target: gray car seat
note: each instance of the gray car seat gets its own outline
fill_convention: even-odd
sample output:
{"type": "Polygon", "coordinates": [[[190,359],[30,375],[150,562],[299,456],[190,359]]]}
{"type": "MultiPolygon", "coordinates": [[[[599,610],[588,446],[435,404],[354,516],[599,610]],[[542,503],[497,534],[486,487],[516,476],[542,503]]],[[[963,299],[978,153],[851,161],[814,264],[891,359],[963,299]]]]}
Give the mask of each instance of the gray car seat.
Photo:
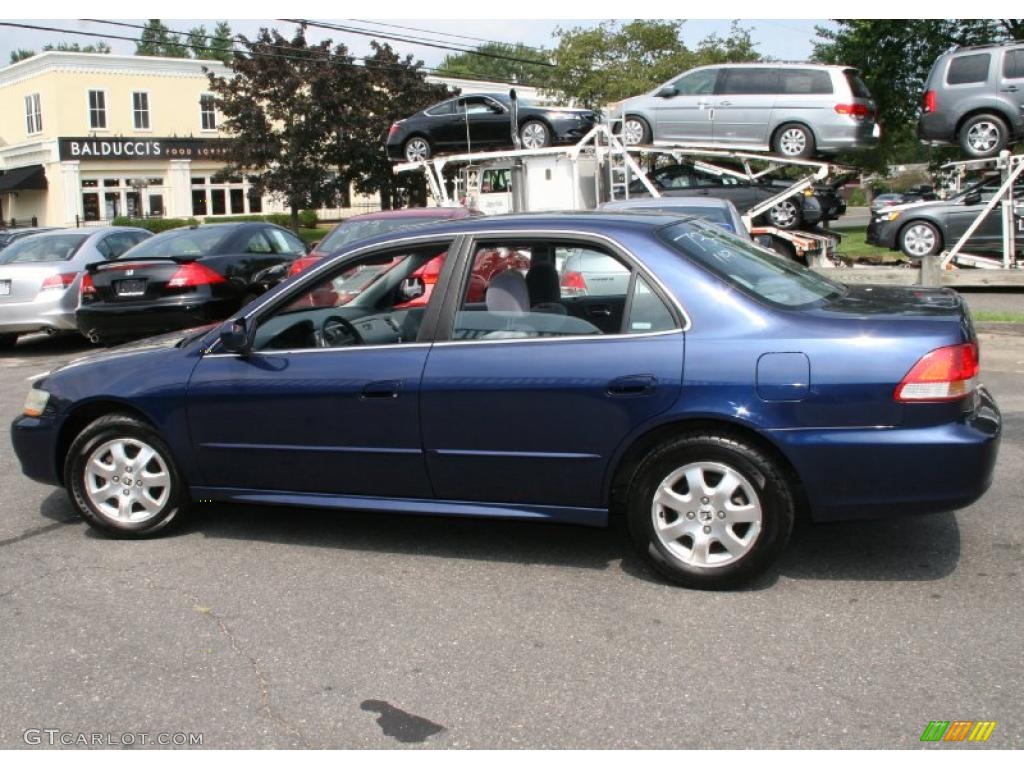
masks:
{"type": "Polygon", "coordinates": [[[534,262],[527,273],[525,280],[527,286],[530,303],[533,311],[551,314],[567,314],[566,308],[560,303],[561,291],[558,272],[554,265],[549,262],[534,262]]]}

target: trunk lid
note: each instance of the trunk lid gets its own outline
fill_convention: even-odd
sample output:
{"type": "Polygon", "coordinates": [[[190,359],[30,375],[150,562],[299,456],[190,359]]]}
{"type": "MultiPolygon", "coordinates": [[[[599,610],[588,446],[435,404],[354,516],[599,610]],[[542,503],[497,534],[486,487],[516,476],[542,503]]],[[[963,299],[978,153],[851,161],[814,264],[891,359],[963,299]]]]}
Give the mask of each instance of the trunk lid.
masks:
{"type": "Polygon", "coordinates": [[[168,284],[182,265],[196,260],[188,257],[169,257],[162,258],[130,259],[125,261],[103,262],[90,264],[87,268],[94,292],[91,297],[83,296],[84,303],[124,303],[151,300],[181,292],[168,284]]]}
{"type": "Polygon", "coordinates": [[[43,283],[47,277],[63,273],[73,273],[74,269],[65,262],[43,262],[39,263],[14,264],[0,265],[0,305],[27,302],[33,301],[38,295],[43,283]]]}

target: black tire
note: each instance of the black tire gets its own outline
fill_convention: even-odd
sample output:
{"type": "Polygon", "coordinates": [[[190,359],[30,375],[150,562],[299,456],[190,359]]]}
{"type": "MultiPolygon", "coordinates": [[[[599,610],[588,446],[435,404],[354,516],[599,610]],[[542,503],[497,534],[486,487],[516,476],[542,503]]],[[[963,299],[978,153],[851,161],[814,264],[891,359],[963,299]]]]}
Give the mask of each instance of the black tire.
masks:
{"type": "Polygon", "coordinates": [[[519,128],[520,143],[524,149],[531,149],[544,148],[550,146],[552,142],[552,132],[548,125],[540,120],[527,120],[519,128]],[[527,137],[531,138],[532,146],[527,146],[527,137]]]}
{"type": "Polygon", "coordinates": [[[816,150],[816,146],[813,132],[805,125],[798,123],[787,123],[779,127],[773,135],[771,147],[773,152],[786,157],[797,158],[810,158],[814,156],[816,150]]]}
{"type": "Polygon", "coordinates": [[[958,140],[961,148],[966,155],[972,158],[984,158],[994,156],[1007,147],[1009,138],[1009,131],[1004,119],[994,114],[984,113],[970,117],[964,122],[958,133],[958,140]]]}
{"type": "Polygon", "coordinates": [[[13,333],[11,334],[0,334],[0,350],[9,350],[14,348],[18,340],[19,334],[13,333]]]}
{"type": "Polygon", "coordinates": [[[626,124],[619,132],[624,138],[625,143],[630,146],[651,144],[653,136],[652,130],[648,122],[642,117],[635,115],[627,115],[625,119],[626,124]],[[630,127],[631,123],[639,127],[640,135],[639,141],[630,141],[626,139],[630,135],[635,135],[635,130],[627,132],[630,127]]]}
{"type": "Polygon", "coordinates": [[[806,258],[797,256],[796,249],[794,245],[790,242],[778,237],[773,237],[771,249],[777,254],[789,260],[806,265],[806,258]]]}
{"type": "MultiPolygon", "coordinates": [[[[761,449],[740,439],[710,433],[685,436],[668,441],[652,452],[638,467],[630,484],[627,497],[627,516],[631,538],[640,555],[659,573],[675,584],[698,589],[726,589],[740,586],[766,570],[776,560],[787,544],[795,518],[794,492],[785,474],[772,458],[761,449]],[[756,499],[746,498],[747,504],[760,504],[760,530],[751,523],[729,523],[725,503],[712,493],[707,503],[700,499],[699,509],[685,514],[694,518],[697,534],[708,540],[708,564],[696,565],[686,562],[677,552],[685,552],[686,532],[672,543],[676,553],[669,549],[655,529],[655,516],[666,525],[685,522],[682,517],[666,507],[656,507],[654,501],[659,485],[684,467],[699,463],[723,467],[747,484],[732,492],[731,499],[746,497],[749,489],[756,499]],[[750,537],[747,551],[733,557],[721,543],[727,529],[743,538],[750,537]],[[709,563],[712,557],[720,559],[717,563],[709,563]]],[[[690,537],[691,555],[697,550],[696,540],[690,537]]],[[[704,478],[713,478],[715,472],[709,471],[704,478]]],[[[718,483],[724,482],[726,475],[721,473],[718,483]]],[[[676,490],[680,481],[671,486],[676,490]]]]}
{"type": "MultiPolygon", "coordinates": [[[[111,414],[93,421],[80,432],[71,444],[65,462],[64,481],[73,505],[88,524],[105,534],[119,538],[145,538],[165,533],[178,525],[186,518],[191,506],[186,485],[178,470],[169,447],[156,430],[145,422],[124,414],[111,414]],[[141,441],[154,450],[166,468],[170,483],[162,507],[150,517],[141,521],[116,520],[100,509],[86,490],[86,464],[93,452],[112,440],[141,441]]],[[[118,474],[108,482],[120,492],[122,483],[130,490],[134,485],[128,480],[125,472],[123,482],[118,474]]],[[[144,467],[127,467],[134,477],[145,478],[144,469],[157,466],[151,462],[144,467]]],[[[117,461],[111,456],[111,463],[116,467],[117,461]]],[[[137,453],[127,461],[138,457],[137,453]]]]}
{"type": "Polygon", "coordinates": [[[943,246],[943,242],[941,233],[936,226],[929,222],[922,220],[915,220],[907,223],[899,232],[898,241],[899,248],[912,262],[918,262],[925,256],[939,253],[943,246]],[[925,249],[924,245],[930,236],[933,243],[930,248],[925,249]],[[921,245],[916,248],[912,242],[917,238],[921,245]]]}
{"type": "Polygon", "coordinates": [[[803,222],[803,212],[798,198],[792,197],[780,202],[765,212],[765,218],[768,223],[781,229],[797,229],[803,222]]]}
{"type": "Polygon", "coordinates": [[[413,162],[418,161],[411,156],[413,146],[422,147],[423,151],[422,160],[427,160],[431,158],[433,154],[433,148],[429,140],[425,136],[415,135],[406,140],[403,146],[402,151],[406,161],[413,162]]]}

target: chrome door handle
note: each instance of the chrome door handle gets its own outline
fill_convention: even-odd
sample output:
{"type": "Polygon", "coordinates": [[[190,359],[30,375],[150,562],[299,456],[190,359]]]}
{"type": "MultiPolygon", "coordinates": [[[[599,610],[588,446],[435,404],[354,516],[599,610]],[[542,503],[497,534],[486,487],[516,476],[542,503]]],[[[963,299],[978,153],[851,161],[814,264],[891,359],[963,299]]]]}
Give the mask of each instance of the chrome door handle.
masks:
{"type": "Polygon", "coordinates": [[[725,107],[733,105],[731,101],[722,101],[718,103],[718,107],[719,106],[725,107]]]}
{"type": "Polygon", "coordinates": [[[1001,91],[1006,92],[1015,92],[1019,89],[1014,85],[1010,85],[1005,87],[1001,89],[1001,91]]]}

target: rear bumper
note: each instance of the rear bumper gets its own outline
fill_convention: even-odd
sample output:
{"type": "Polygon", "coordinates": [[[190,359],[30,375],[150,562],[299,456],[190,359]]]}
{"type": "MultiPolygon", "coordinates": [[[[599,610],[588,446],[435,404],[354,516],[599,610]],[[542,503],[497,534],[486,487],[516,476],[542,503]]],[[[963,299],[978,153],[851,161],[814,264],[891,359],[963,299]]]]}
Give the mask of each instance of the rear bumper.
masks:
{"type": "Polygon", "coordinates": [[[1002,425],[1001,415],[991,395],[982,388],[978,394],[978,406],[962,421],[924,428],[901,428],[797,430],[772,433],[781,448],[794,464],[806,490],[813,518],[819,521],[882,518],[929,512],[941,512],[963,508],[977,501],[990,486],[997,457],[1002,425]]]}
{"type": "Polygon", "coordinates": [[[173,302],[150,302],[138,305],[122,304],[106,304],[84,305],[77,311],[77,327],[84,335],[110,338],[147,336],[170,332],[211,323],[229,317],[239,306],[239,299],[233,297],[184,300],[176,297],[173,302]]]}
{"type": "Polygon", "coordinates": [[[875,124],[845,119],[841,122],[826,121],[814,125],[817,150],[821,152],[832,153],[847,150],[868,149],[877,146],[880,140],[880,130],[876,136],[874,128],[875,124]]]}
{"type": "Polygon", "coordinates": [[[66,300],[63,295],[52,299],[44,294],[33,301],[0,304],[0,333],[28,333],[41,330],[76,331],[75,308],[77,301],[77,290],[73,297],[74,301],[66,300]]]}

